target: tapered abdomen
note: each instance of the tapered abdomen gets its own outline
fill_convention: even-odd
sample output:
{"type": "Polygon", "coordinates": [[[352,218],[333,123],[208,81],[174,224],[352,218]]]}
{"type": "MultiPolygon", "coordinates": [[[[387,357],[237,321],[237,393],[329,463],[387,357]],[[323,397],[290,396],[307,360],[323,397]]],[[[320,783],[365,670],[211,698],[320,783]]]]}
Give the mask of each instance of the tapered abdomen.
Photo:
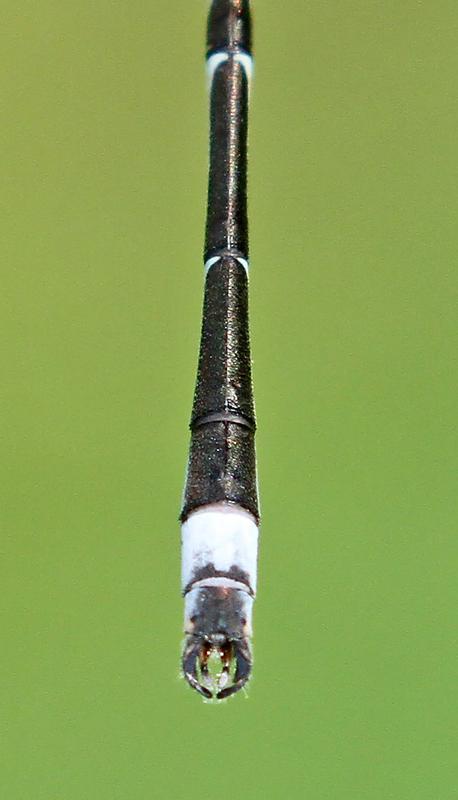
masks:
{"type": "Polygon", "coordinates": [[[248,317],[248,280],[245,268],[234,257],[224,256],[208,270],[206,279],[202,331],[197,380],[191,422],[191,439],[189,463],[181,518],[183,522],[192,510],[209,503],[225,502],[237,504],[251,513],[255,519],[259,518],[254,437],[255,429],[255,417],[252,388],[248,317]]]}
{"type": "Polygon", "coordinates": [[[238,691],[248,681],[252,662],[250,645],[252,609],[256,586],[259,511],[257,492],[255,445],[255,418],[252,387],[248,311],[247,131],[249,85],[251,74],[251,26],[248,0],[213,0],[209,15],[207,41],[207,69],[210,86],[210,147],[207,220],[204,253],[206,279],[198,370],[191,422],[191,442],[181,517],[182,525],[182,588],[185,601],[185,643],[182,660],[183,674],[190,685],[205,697],[222,699],[238,691]],[[219,661],[220,669],[212,679],[208,663],[214,658],[219,661]]]}

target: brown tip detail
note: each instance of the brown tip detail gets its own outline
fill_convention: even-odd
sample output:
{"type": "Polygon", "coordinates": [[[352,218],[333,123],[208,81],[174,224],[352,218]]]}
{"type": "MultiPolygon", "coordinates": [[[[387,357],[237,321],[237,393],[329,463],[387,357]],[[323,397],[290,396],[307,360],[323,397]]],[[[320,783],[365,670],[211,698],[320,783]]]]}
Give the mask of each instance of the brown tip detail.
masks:
{"type": "Polygon", "coordinates": [[[226,586],[209,586],[192,589],[187,596],[190,601],[185,622],[186,636],[182,659],[182,668],[184,676],[191,687],[208,699],[223,699],[233,694],[243,687],[249,679],[252,663],[250,647],[252,596],[246,591],[226,586]]]}
{"type": "Polygon", "coordinates": [[[250,676],[252,662],[248,639],[232,641],[219,635],[215,636],[219,641],[210,641],[199,636],[189,635],[186,641],[182,660],[183,674],[189,685],[204,697],[208,699],[222,700],[236,693],[246,684],[250,676]]]}

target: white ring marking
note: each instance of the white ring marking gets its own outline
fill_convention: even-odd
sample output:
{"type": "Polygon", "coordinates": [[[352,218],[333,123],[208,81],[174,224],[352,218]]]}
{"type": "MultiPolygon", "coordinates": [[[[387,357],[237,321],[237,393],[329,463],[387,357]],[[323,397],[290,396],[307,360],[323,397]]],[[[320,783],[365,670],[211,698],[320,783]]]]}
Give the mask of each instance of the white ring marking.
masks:
{"type": "Polygon", "coordinates": [[[207,85],[210,90],[214,75],[218,67],[232,57],[235,61],[241,65],[245,73],[250,88],[253,75],[253,59],[249,54],[242,52],[217,51],[208,57],[206,66],[207,70],[207,85]]]}
{"type": "Polygon", "coordinates": [[[207,83],[208,89],[210,89],[216,69],[223,63],[229,59],[229,55],[226,51],[221,51],[212,54],[208,59],[206,64],[207,74],[207,83]]]}
{"type": "Polygon", "coordinates": [[[207,274],[207,273],[212,266],[220,260],[221,260],[222,256],[211,257],[204,265],[205,274],[207,274]]]}
{"type": "Polygon", "coordinates": [[[245,72],[249,86],[250,87],[253,75],[254,68],[254,64],[253,59],[249,54],[241,52],[234,53],[234,59],[241,65],[245,72]]]}
{"type": "MultiPolygon", "coordinates": [[[[230,254],[226,254],[220,256],[212,257],[208,259],[204,266],[205,274],[207,274],[210,268],[216,263],[220,260],[225,257],[230,257],[234,258],[234,256],[230,256],[230,254]]],[[[248,275],[249,269],[249,261],[241,257],[235,257],[235,260],[239,262],[244,268],[248,275]]]]}
{"type": "Polygon", "coordinates": [[[248,260],[245,259],[240,257],[237,257],[236,259],[244,268],[247,273],[248,273],[249,269],[249,264],[248,260]]]}
{"type": "Polygon", "coordinates": [[[196,573],[210,563],[216,571],[228,572],[233,565],[246,572],[252,591],[256,592],[258,532],[257,524],[250,513],[241,508],[222,503],[217,503],[202,507],[191,513],[182,526],[182,589],[191,584],[196,573]]]}

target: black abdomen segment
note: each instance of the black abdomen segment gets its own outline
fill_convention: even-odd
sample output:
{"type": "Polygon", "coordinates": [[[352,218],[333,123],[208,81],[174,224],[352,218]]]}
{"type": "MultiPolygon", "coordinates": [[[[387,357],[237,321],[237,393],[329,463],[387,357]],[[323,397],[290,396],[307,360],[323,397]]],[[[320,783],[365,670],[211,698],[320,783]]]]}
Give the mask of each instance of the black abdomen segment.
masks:
{"type": "Polygon", "coordinates": [[[248,259],[248,230],[246,194],[247,148],[248,78],[244,67],[237,57],[242,52],[237,45],[230,49],[226,48],[227,59],[216,67],[212,78],[210,100],[210,157],[206,235],[204,253],[205,260],[225,252],[248,259]]]}
{"type": "Polygon", "coordinates": [[[227,256],[219,259],[208,271],[206,276],[200,351],[196,385],[191,422],[192,429],[200,418],[213,412],[226,411],[246,418],[247,423],[254,425],[254,410],[251,375],[251,364],[248,319],[248,278],[245,268],[233,257],[227,256]]]}
{"type": "Polygon", "coordinates": [[[249,3],[245,0],[213,0],[208,19],[207,36],[207,57],[215,52],[237,48],[251,54],[251,20],[249,8],[249,3]]]}
{"type": "Polygon", "coordinates": [[[202,330],[198,371],[191,423],[191,439],[188,469],[181,520],[185,521],[190,512],[204,505],[219,502],[234,503],[250,511],[257,521],[259,517],[257,491],[255,444],[255,417],[252,388],[248,317],[248,280],[246,270],[234,257],[226,256],[220,259],[208,270],[206,279],[202,330]]]}

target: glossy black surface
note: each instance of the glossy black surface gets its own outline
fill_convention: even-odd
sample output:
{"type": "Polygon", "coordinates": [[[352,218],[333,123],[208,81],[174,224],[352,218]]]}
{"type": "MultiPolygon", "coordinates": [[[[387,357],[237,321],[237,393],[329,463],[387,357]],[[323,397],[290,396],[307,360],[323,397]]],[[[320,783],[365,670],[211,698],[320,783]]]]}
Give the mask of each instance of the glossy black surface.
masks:
{"type": "Polygon", "coordinates": [[[237,424],[220,422],[202,426],[192,433],[186,486],[181,521],[185,520],[191,511],[208,504],[225,501],[239,505],[252,513],[255,519],[259,518],[256,478],[256,463],[254,441],[254,431],[237,424]]]}
{"type": "Polygon", "coordinates": [[[238,61],[231,58],[218,65],[213,78],[210,99],[210,155],[206,233],[204,259],[226,252],[248,258],[247,181],[247,131],[248,83],[244,68],[238,61]]]}
{"type": "Polygon", "coordinates": [[[248,314],[248,279],[245,268],[234,258],[224,257],[210,268],[206,276],[199,361],[191,424],[191,429],[199,419],[215,412],[230,412],[241,417],[254,426],[255,418],[252,388],[248,314]]]}
{"type": "Polygon", "coordinates": [[[207,38],[207,52],[211,53],[220,50],[231,48],[240,48],[250,53],[251,48],[251,20],[248,0],[213,0],[208,19],[207,38]]]}
{"type": "Polygon", "coordinates": [[[216,66],[212,77],[210,101],[210,155],[205,258],[220,257],[208,270],[206,277],[201,340],[197,378],[191,422],[191,441],[188,468],[181,519],[185,520],[191,511],[208,504],[222,501],[237,504],[250,511],[257,521],[259,517],[257,491],[255,444],[255,417],[252,388],[248,314],[248,280],[245,268],[236,258],[248,258],[247,185],[247,140],[248,78],[244,67],[237,59],[238,54],[249,52],[251,45],[251,28],[248,2],[244,0],[215,0],[211,6],[208,25],[208,48],[210,52],[227,51],[227,57],[216,66]]]}
{"type": "Polygon", "coordinates": [[[206,280],[199,363],[191,424],[191,440],[187,479],[181,520],[185,520],[190,512],[202,505],[223,501],[235,503],[247,509],[258,519],[259,515],[257,492],[255,447],[254,443],[255,417],[252,388],[248,317],[248,281],[245,269],[233,258],[225,257],[209,269],[206,280]]]}

